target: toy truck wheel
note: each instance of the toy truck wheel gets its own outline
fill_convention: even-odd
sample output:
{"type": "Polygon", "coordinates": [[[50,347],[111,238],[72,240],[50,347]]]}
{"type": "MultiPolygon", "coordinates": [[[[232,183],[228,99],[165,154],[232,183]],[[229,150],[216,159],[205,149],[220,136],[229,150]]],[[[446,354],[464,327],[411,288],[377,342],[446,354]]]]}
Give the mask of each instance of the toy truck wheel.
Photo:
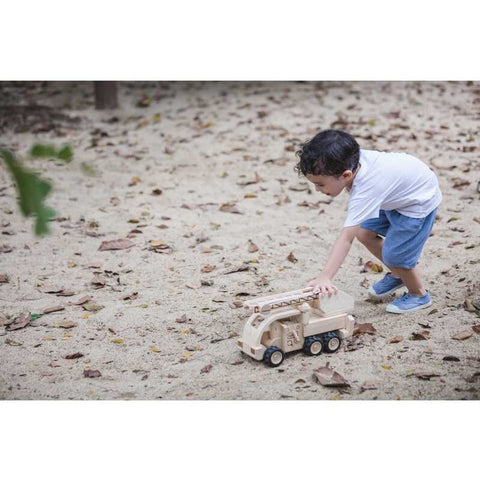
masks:
{"type": "Polygon", "coordinates": [[[341,340],[337,334],[333,332],[329,332],[324,335],[323,336],[323,344],[324,350],[328,353],[333,353],[337,351],[340,347],[341,343],[341,340]]]}
{"type": "Polygon", "coordinates": [[[268,347],[264,354],[264,360],[267,365],[271,367],[276,367],[280,365],[283,361],[285,356],[284,352],[280,348],[275,346],[268,347]]]}
{"type": "Polygon", "coordinates": [[[321,338],[317,336],[310,336],[305,339],[305,341],[303,349],[306,354],[309,355],[313,356],[318,355],[322,352],[323,347],[321,338]]]}

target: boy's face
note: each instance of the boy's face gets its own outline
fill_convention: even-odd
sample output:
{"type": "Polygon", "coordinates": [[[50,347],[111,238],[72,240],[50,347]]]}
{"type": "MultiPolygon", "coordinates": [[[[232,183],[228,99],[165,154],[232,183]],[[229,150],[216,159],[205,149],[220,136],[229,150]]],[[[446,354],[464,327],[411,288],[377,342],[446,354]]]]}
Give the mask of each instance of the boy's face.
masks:
{"type": "Polygon", "coordinates": [[[315,185],[315,189],[326,195],[333,197],[337,196],[342,192],[345,187],[350,191],[353,181],[353,174],[351,170],[346,170],[339,177],[307,174],[306,178],[315,185]]]}

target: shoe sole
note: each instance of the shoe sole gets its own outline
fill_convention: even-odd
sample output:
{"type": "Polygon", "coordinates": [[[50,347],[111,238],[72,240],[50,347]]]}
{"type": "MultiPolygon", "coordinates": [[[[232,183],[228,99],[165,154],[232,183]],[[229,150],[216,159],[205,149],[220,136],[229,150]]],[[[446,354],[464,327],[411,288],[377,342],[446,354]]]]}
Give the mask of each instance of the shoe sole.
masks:
{"type": "Polygon", "coordinates": [[[430,301],[426,304],[422,305],[406,310],[402,310],[397,307],[397,306],[393,305],[389,305],[386,307],[386,311],[390,313],[401,314],[408,313],[416,311],[430,307],[432,305],[432,301],[430,301]]]}
{"type": "Polygon", "coordinates": [[[396,290],[405,286],[403,283],[401,285],[397,286],[382,294],[377,294],[373,288],[373,286],[368,287],[368,292],[370,296],[371,297],[375,299],[381,299],[389,296],[393,294],[396,290]]]}

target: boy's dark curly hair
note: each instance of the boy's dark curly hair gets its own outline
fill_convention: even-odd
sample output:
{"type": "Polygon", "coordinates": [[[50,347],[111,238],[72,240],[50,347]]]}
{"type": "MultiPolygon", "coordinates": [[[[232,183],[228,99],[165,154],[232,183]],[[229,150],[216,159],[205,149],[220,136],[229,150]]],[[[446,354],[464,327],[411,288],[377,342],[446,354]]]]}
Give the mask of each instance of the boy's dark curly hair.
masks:
{"type": "Polygon", "coordinates": [[[346,132],[338,130],[324,130],[308,141],[301,145],[301,149],[296,152],[296,155],[300,160],[294,168],[297,173],[306,176],[307,174],[316,175],[332,176],[337,177],[347,170],[355,171],[358,165],[360,153],[360,148],[353,136],[346,132]]]}

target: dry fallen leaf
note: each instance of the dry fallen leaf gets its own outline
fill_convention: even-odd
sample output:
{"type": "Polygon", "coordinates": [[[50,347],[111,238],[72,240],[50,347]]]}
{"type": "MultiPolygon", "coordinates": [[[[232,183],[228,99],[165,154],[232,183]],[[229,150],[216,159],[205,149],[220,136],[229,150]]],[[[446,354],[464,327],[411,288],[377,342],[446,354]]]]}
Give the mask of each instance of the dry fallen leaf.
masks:
{"type": "Polygon", "coordinates": [[[76,294],[74,291],[62,289],[61,291],[57,292],[56,291],[56,296],[72,296],[76,294]]]}
{"type": "Polygon", "coordinates": [[[367,289],[369,288],[370,284],[369,280],[366,278],[365,277],[362,281],[361,283],[360,281],[360,286],[361,286],[367,289]]]}
{"type": "MultiPolygon", "coordinates": [[[[83,309],[90,312],[95,312],[100,310],[104,308],[104,306],[93,303],[86,303],[82,305],[82,307],[83,309]]],[[[86,318],[88,318],[87,316],[86,318]]]]}
{"type": "Polygon", "coordinates": [[[211,370],[212,366],[210,363],[209,365],[207,365],[201,369],[201,373],[207,373],[211,370]]]}
{"type": "Polygon", "coordinates": [[[361,392],[368,390],[374,390],[378,389],[378,387],[374,382],[368,381],[366,381],[360,386],[361,392]]]}
{"type": "Polygon", "coordinates": [[[30,322],[31,318],[31,314],[29,313],[27,314],[22,314],[6,327],[6,331],[11,331],[21,329],[27,326],[30,322]]]}
{"type": "Polygon", "coordinates": [[[96,378],[101,376],[101,372],[97,370],[84,370],[84,377],[89,378],[96,378]]]}
{"type": "Polygon", "coordinates": [[[469,338],[473,335],[473,332],[470,330],[466,330],[457,333],[451,336],[453,337],[450,338],[457,340],[465,340],[469,338]]]}
{"type": "Polygon", "coordinates": [[[43,310],[43,314],[47,314],[60,311],[62,311],[66,308],[64,306],[58,305],[59,306],[55,306],[47,308],[43,310]]]}
{"type": "Polygon", "coordinates": [[[94,276],[92,280],[91,279],[91,284],[94,289],[99,289],[104,287],[106,283],[106,279],[98,274],[94,274],[94,276]]]}
{"type": "Polygon", "coordinates": [[[220,211],[230,213],[237,214],[241,214],[240,210],[237,208],[235,202],[228,202],[230,203],[222,204],[220,207],[220,211]]]}
{"type": "Polygon", "coordinates": [[[371,335],[375,334],[376,330],[371,323],[364,323],[360,324],[356,324],[354,327],[353,335],[367,334],[371,334],[371,335]]]}
{"type": "Polygon", "coordinates": [[[430,333],[428,330],[424,330],[420,332],[412,332],[410,339],[411,340],[427,340],[429,337],[430,333]]]}
{"type": "Polygon", "coordinates": [[[154,353],[160,353],[161,351],[161,350],[155,347],[150,347],[150,351],[154,353]]]}
{"type": "Polygon", "coordinates": [[[441,375],[431,372],[415,372],[414,375],[418,378],[424,380],[430,380],[430,378],[434,377],[438,377],[441,375]]]}
{"type": "Polygon", "coordinates": [[[119,250],[126,249],[130,248],[135,245],[134,243],[126,239],[116,239],[118,240],[104,241],[102,242],[98,250],[100,251],[115,250],[119,250]]]}
{"type": "Polygon", "coordinates": [[[116,339],[111,340],[111,343],[119,344],[123,344],[124,342],[124,340],[120,338],[116,338],[116,339]]]}
{"type": "Polygon", "coordinates": [[[56,326],[54,327],[66,329],[70,329],[75,327],[78,325],[74,322],[69,320],[64,320],[60,322],[54,325],[56,326]]]}
{"type": "Polygon", "coordinates": [[[390,344],[398,343],[404,340],[403,336],[396,336],[390,339],[389,339],[387,343],[390,344]]]}
{"type": "Polygon", "coordinates": [[[82,305],[90,300],[90,296],[84,296],[77,300],[70,302],[69,301],[69,305],[74,305],[78,306],[82,305]]]}
{"type": "Polygon", "coordinates": [[[327,367],[320,367],[314,371],[314,377],[318,382],[324,386],[331,387],[348,387],[350,386],[344,378],[339,374],[333,370],[327,367]]]}
{"type": "Polygon", "coordinates": [[[140,182],[142,180],[137,176],[133,176],[130,181],[129,186],[133,186],[140,182]]]}
{"type": "Polygon", "coordinates": [[[215,265],[208,264],[201,267],[201,272],[204,273],[209,273],[215,269],[216,268],[215,265]]]}
{"type": "Polygon", "coordinates": [[[293,252],[289,252],[291,253],[287,256],[287,260],[293,263],[295,263],[299,260],[294,256],[293,252]]]}
{"type": "Polygon", "coordinates": [[[449,355],[442,358],[443,361],[453,361],[457,362],[461,360],[458,357],[449,355]]]}
{"type": "Polygon", "coordinates": [[[121,297],[121,300],[135,300],[138,296],[138,292],[134,292],[130,294],[125,296],[121,297]]]}
{"type": "Polygon", "coordinates": [[[9,283],[9,278],[7,274],[0,274],[0,283],[9,283]]]}
{"type": "Polygon", "coordinates": [[[371,261],[367,261],[364,265],[362,271],[361,269],[361,273],[368,272],[379,273],[383,272],[383,267],[380,265],[371,261]]]}
{"type": "Polygon", "coordinates": [[[78,352],[79,353],[70,354],[65,356],[65,359],[77,359],[85,356],[83,354],[78,352]]]}
{"type": "Polygon", "coordinates": [[[7,345],[14,346],[20,346],[23,344],[9,339],[6,339],[5,342],[7,345]]]}
{"type": "Polygon", "coordinates": [[[258,251],[259,249],[257,245],[250,240],[248,242],[248,252],[250,253],[254,253],[258,251]]]}

